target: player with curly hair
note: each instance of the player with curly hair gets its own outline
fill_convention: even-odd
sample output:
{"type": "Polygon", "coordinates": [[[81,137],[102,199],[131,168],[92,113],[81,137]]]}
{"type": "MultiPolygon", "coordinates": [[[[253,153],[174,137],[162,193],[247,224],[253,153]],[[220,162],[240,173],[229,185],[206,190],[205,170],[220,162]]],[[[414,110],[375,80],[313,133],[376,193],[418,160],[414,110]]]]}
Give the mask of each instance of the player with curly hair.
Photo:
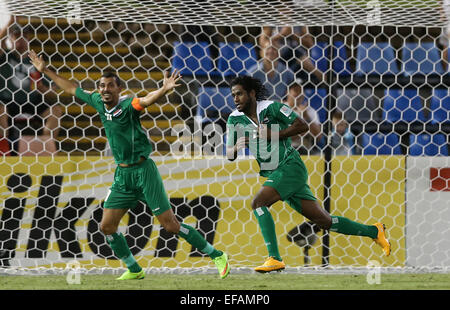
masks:
{"type": "Polygon", "coordinates": [[[285,269],[285,265],[279,252],[274,220],[268,208],[278,201],[285,201],[295,210],[316,224],[319,228],[344,234],[370,237],[383,248],[384,253],[388,256],[391,250],[391,246],[385,235],[385,228],[383,224],[366,225],[356,222],[344,217],[331,215],[319,205],[308,184],[308,172],[299,154],[291,145],[291,136],[305,133],[308,129],[308,124],[295,113],[289,106],[275,101],[265,100],[265,88],[258,79],[248,76],[239,76],[231,81],[231,91],[237,110],[230,114],[227,123],[227,157],[231,160],[235,160],[240,149],[247,147],[256,158],[260,168],[260,175],[267,178],[261,188],[252,201],[251,207],[260,227],[268,252],[269,256],[261,266],[256,267],[255,271],[263,273],[285,269]]]}

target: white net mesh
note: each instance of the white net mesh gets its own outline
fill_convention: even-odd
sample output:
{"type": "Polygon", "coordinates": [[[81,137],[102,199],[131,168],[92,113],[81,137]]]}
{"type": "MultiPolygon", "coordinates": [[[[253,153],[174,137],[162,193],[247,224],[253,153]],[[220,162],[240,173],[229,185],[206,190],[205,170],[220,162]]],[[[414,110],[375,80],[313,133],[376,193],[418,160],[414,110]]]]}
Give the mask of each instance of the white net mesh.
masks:
{"type": "Polygon", "coordinates": [[[254,26],[269,25],[277,26],[284,25],[308,25],[312,26],[369,24],[380,25],[415,26],[442,26],[446,23],[441,19],[440,8],[440,0],[413,0],[409,1],[397,0],[374,0],[370,1],[358,0],[286,0],[262,1],[226,0],[210,1],[188,0],[149,1],[143,0],[132,0],[125,3],[121,1],[84,0],[52,1],[30,1],[21,0],[17,1],[7,1],[9,9],[15,14],[51,18],[79,18],[85,20],[98,20],[149,23],[147,22],[171,24],[233,26],[238,25],[254,26]]]}
{"type": "MultiPolygon", "coordinates": [[[[450,172],[449,146],[450,102],[446,27],[448,6],[446,1],[153,1],[17,1],[1,1],[2,48],[0,57],[1,147],[0,267],[26,267],[65,268],[67,263],[75,260],[84,268],[124,267],[113,255],[99,229],[103,200],[112,181],[115,167],[99,116],[95,110],[55,88],[52,82],[40,78],[21,55],[30,48],[43,55],[53,69],[63,76],[76,81],[85,89],[94,90],[101,74],[109,69],[117,72],[124,84],[123,95],[142,96],[161,85],[164,70],[178,68],[183,75],[182,86],[143,113],[141,119],[154,149],[152,156],[158,166],[175,213],[186,223],[195,226],[214,246],[227,252],[236,268],[250,268],[260,263],[268,253],[249,204],[263,182],[253,157],[243,157],[232,163],[223,158],[224,126],[229,114],[235,109],[228,83],[237,74],[253,75],[264,80],[270,98],[291,105],[310,125],[309,134],[292,139],[308,169],[311,190],[330,213],[368,224],[380,221],[386,224],[393,251],[389,257],[382,257],[380,248],[367,238],[343,236],[319,230],[281,201],[270,207],[276,226],[282,256],[288,267],[306,266],[360,267],[377,260],[381,266],[401,269],[450,266],[450,248],[446,240],[450,227],[450,172]],[[259,70],[265,60],[277,64],[275,75],[259,70]]],[[[210,268],[213,264],[184,242],[166,233],[144,205],[140,204],[122,220],[120,227],[139,263],[146,268],[210,268]]]]}

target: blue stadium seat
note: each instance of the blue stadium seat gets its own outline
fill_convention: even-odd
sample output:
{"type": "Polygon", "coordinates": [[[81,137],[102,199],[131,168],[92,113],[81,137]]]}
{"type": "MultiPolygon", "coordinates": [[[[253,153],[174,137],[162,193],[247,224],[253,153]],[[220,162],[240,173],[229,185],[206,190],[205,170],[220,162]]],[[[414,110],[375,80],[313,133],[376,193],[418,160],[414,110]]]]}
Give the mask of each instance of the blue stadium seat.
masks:
{"type": "Polygon", "coordinates": [[[205,42],[186,42],[174,41],[174,48],[172,58],[172,72],[176,69],[180,71],[181,75],[194,76],[199,75],[199,76],[211,74],[209,75],[214,75],[218,74],[215,70],[209,47],[209,43],[205,42]]]}
{"type": "Polygon", "coordinates": [[[346,47],[343,41],[337,41],[334,43],[333,52],[333,71],[336,75],[347,76],[351,75],[351,71],[352,72],[348,58],[346,47]]]}
{"type": "Polygon", "coordinates": [[[376,74],[398,74],[399,72],[398,66],[396,60],[395,51],[389,43],[385,42],[379,42],[375,43],[371,42],[363,42],[358,45],[357,50],[357,56],[356,73],[357,75],[376,74]]]}
{"type": "Polygon", "coordinates": [[[320,89],[309,88],[305,88],[304,91],[305,98],[308,102],[311,107],[315,109],[318,114],[319,119],[321,123],[323,123],[327,120],[328,116],[327,110],[326,107],[327,89],[319,88],[320,89]]]}
{"type": "Polygon", "coordinates": [[[423,42],[421,43],[409,42],[404,45],[402,52],[402,66],[404,74],[408,75],[419,74],[433,74],[431,73],[444,74],[443,66],[442,66],[440,53],[434,42],[423,42]]]}
{"type": "Polygon", "coordinates": [[[410,134],[409,154],[413,156],[447,156],[449,155],[448,151],[447,140],[446,136],[443,134],[436,134],[432,135],[428,134],[410,134]]]}
{"type": "Polygon", "coordinates": [[[207,122],[214,122],[219,118],[229,114],[235,109],[235,105],[233,99],[231,95],[231,91],[229,87],[200,87],[198,91],[198,102],[196,114],[197,117],[201,118],[202,123],[207,122]],[[208,114],[213,116],[208,117],[208,114]]]}
{"type": "Polygon", "coordinates": [[[423,104],[421,99],[416,89],[389,89],[385,91],[385,96],[383,106],[383,119],[392,122],[404,121],[408,122],[419,121],[428,121],[423,111],[423,104]]]}
{"type": "Polygon", "coordinates": [[[312,61],[316,68],[323,72],[327,72],[329,68],[329,54],[328,49],[329,43],[327,42],[318,41],[315,45],[311,47],[309,51],[309,55],[312,61]]]}
{"type": "Polygon", "coordinates": [[[380,133],[372,134],[362,133],[362,139],[363,155],[396,155],[401,154],[401,150],[400,146],[399,137],[398,135],[393,133],[385,135],[380,133]]]}
{"type": "Polygon", "coordinates": [[[256,50],[253,44],[247,43],[243,43],[235,42],[229,43],[219,42],[219,48],[218,69],[224,76],[237,75],[248,75],[248,69],[257,63],[257,59],[256,50]]]}
{"type": "Polygon", "coordinates": [[[431,123],[441,123],[450,122],[450,93],[448,89],[434,89],[430,104],[431,116],[431,123]]]}

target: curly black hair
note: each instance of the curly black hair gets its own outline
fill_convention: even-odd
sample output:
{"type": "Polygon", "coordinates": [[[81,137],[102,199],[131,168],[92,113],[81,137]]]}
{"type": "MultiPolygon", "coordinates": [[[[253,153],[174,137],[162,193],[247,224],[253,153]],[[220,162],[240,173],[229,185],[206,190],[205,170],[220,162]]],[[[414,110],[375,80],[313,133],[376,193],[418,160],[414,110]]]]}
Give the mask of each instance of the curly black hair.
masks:
{"type": "Polygon", "coordinates": [[[241,85],[245,91],[249,92],[252,90],[256,91],[255,92],[256,100],[258,101],[266,99],[267,95],[267,93],[266,89],[260,80],[256,78],[254,78],[250,76],[246,76],[242,75],[244,76],[238,76],[233,79],[230,84],[230,88],[236,85],[241,85]]]}

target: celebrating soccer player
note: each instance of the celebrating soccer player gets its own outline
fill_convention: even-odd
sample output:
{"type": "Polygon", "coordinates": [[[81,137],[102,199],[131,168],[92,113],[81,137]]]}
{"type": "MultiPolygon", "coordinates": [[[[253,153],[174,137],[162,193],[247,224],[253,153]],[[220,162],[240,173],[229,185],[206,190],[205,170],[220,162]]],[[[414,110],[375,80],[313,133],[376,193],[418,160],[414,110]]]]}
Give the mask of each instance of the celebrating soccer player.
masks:
{"type": "Polygon", "coordinates": [[[255,271],[263,273],[282,270],[286,267],[279,253],[274,221],[269,210],[270,206],[280,200],[287,202],[293,209],[312,221],[321,228],[348,235],[354,235],[370,237],[381,246],[386,256],[390,254],[391,247],[385,235],[385,228],[383,224],[365,225],[343,217],[331,215],[319,205],[311,191],[307,182],[308,178],[307,170],[299,154],[291,145],[291,136],[305,133],[308,129],[308,124],[286,105],[275,101],[264,100],[264,87],[259,80],[248,76],[238,76],[231,83],[231,91],[237,109],[229,116],[227,124],[227,157],[231,160],[236,159],[239,150],[248,146],[260,165],[260,175],[267,178],[261,188],[252,201],[252,208],[262,233],[268,252],[269,256],[261,266],[256,267],[255,271]]]}
{"type": "Polygon", "coordinates": [[[117,279],[119,280],[140,279],[145,278],[145,272],[139,265],[131,253],[124,236],[117,232],[120,221],[129,209],[136,206],[138,200],[145,201],[164,228],[168,231],[182,237],[194,247],[212,258],[218,269],[221,278],[225,278],[230,270],[227,254],[216,249],[204,239],[198,231],[190,226],[178,221],[173,212],[163,185],[162,179],[153,160],[149,158],[152,148],[147,136],[141,126],[139,113],[170,91],[179,86],[178,82],[181,77],[176,71],[171,74],[165,73],[162,87],[140,98],[119,97],[122,90],[120,80],[115,73],[104,73],[98,82],[98,92],[89,93],[80,88],[75,82],[65,79],[48,68],[42,56],[38,57],[34,51],[30,51],[29,56],[36,69],[49,77],[63,90],[95,108],[98,112],[106,133],[117,167],[109,193],[105,200],[101,225],[101,229],[114,252],[126,265],[129,269],[117,279]]]}

